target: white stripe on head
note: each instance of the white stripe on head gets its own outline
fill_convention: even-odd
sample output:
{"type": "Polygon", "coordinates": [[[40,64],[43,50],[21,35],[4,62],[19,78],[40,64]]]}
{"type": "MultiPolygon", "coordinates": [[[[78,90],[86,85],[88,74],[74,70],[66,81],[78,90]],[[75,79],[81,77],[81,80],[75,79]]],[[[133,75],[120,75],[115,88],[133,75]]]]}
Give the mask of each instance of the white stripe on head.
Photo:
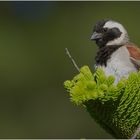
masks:
{"type": "Polygon", "coordinates": [[[108,21],[108,23],[107,21],[103,27],[104,28],[110,28],[108,29],[114,28],[114,27],[119,29],[121,33],[121,36],[113,40],[109,41],[106,45],[123,45],[127,43],[128,43],[129,40],[127,32],[123,26],[119,23],[114,21],[108,21]]]}

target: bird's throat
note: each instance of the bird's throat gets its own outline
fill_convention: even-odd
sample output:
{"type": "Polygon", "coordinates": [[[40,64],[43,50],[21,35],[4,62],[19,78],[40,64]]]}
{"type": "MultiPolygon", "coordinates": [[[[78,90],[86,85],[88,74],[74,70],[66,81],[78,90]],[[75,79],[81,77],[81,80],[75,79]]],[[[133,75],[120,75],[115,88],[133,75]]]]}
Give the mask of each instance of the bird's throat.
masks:
{"type": "Polygon", "coordinates": [[[123,45],[112,45],[110,46],[106,46],[100,47],[95,58],[96,64],[99,65],[104,66],[102,65],[106,66],[107,64],[107,59],[108,61],[113,53],[114,52],[123,45]]]}

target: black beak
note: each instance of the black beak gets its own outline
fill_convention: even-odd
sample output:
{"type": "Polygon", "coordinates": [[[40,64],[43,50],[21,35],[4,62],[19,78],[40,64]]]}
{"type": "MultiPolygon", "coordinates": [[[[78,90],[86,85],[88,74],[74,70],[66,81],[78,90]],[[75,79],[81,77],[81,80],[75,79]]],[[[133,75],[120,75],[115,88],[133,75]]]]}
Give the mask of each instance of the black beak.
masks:
{"type": "Polygon", "coordinates": [[[100,33],[94,32],[91,37],[90,39],[93,40],[97,40],[102,38],[102,33],[100,33]]]}

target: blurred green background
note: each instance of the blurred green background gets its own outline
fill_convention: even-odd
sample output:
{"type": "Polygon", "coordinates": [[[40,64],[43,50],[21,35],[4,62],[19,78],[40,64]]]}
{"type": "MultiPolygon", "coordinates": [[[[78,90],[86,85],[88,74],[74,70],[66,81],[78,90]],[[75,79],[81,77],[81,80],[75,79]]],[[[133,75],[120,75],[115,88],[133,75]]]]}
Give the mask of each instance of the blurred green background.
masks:
{"type": "Polygon", "coordinates": [[[66,55],[65,52],[65,47],[67,47],[79,66],[88,65],[93,71],[95,53],[97,49],[96,45],[90,41],[90,34],[91,36],[93,26],[97,20],[108,18],[121,22],[127,28],[131,40],[138,45],[140,45],[139,39],[140,37],[140,20],[139,16],[140,10],[140,2],[49,2],[0,2],[0,138],[112,138],[112,136],[107,133],[97,124],[94,121],[84,109],[74,106],[69,100],[69,96],[63,87],[63,82],[68,79],[72,79],[77,72],[66,55]]]}

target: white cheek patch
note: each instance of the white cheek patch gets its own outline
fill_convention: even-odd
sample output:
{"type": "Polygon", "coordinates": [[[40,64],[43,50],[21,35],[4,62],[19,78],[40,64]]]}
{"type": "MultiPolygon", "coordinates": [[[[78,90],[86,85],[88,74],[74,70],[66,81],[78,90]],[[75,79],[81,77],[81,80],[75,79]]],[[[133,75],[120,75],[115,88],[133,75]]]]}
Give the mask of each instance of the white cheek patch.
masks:
{"type": "Polygon", "coordinates": [[[127,32],[123,26],[119,23],[111,21],[109,21],[102,27],[105,28],[110,28],[108,29],[114,28],[118,28],[120,30],[121,34],[121,36],[120,37],[108,42],[106,45],[123,45],[127,43],[129,41],[127,32]]]}

